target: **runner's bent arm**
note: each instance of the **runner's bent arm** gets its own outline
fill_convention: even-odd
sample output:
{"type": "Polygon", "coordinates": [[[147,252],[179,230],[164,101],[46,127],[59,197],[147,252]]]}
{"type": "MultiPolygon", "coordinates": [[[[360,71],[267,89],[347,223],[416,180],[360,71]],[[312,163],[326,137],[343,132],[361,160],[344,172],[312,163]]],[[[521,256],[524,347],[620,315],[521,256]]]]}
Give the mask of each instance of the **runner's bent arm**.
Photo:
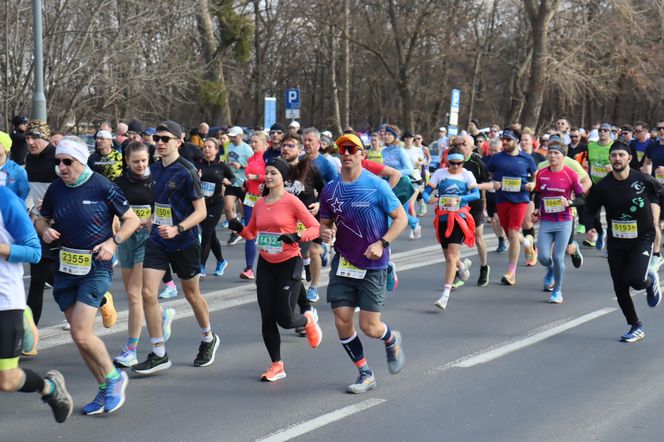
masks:
{"type": "Polygon", "coordinates": [[[0,243],[0,257],[5,259],[9,262],[26,262],[35,264],[39,262],[41,258],[41,246],[36,232],[24,207],[22,202],[17,198],[10,198],[0,206],[0,210],[6,228],[14,240],[14,244],[0,243]]]}

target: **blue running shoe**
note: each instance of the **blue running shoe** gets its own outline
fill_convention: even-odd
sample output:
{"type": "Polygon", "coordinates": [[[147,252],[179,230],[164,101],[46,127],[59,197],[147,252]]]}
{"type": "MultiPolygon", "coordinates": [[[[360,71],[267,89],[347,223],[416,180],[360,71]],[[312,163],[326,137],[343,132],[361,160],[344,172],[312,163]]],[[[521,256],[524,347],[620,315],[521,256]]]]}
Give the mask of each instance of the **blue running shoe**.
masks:
{"type": "Polygon", "coordinates": [[[553,269],[552,268],[548,268],[544,278],[543,287],[543,291],[550,292],[552,291],[555,284],[553,269]]]}
{"type": "Polygon", "coordinates": [[[202,278],[206,277],[206,269],[204,265],[202,265],[201,264],[200,269],[199,277],[202,278]]]}
{"type": "Polygon", "coordinates": [[[496,251],[498,253],[502,253],[508,250],[508,248],[504,240],[502,240],[501,242],[500,240],[496,251]]]}
{"type": "Polygon", "coordinates": [[[359,375],[354,384],[349,385],[347,388],[348,393],[355,394],[361,394],[376,388],[376,382],[372,372],[370,371],[362,371],[359,375]]]}
{"type": "Polygon", "coordinates": [[[228,220],[224,220],[222,225],[224,229],[225,228],[228,228],[228,220]]]}
{"type": "Polygon", "coordinates": [[[649,270],[647,274],[652,280],[652,284],[646,287],[647,301],[649,306],[653,308],[658,305],[661,299],[660,287],[660,283],[658,273],[651,270],[649,270]]]}
{"type": "Polygon", "coordinates": [[[311,302],[318,302],[320,298],[318,293],[317,288],[313,287],[310,286],[306,291],[306,295],[307,299],[311,302]]]}
{"type": "Polygon", "coordinates": [[[626,342],[630,343],[638,341],[645,337],[645,333],[641,324],[637,322],[637,324],[632,326],[629,331],[620,338],[620,342],[626,342]]]}
{"type": "Polygon", "coordinates": [[[391,292],[397,288],[399,283],[395,264],[389,261],[387,271],[387,276],[386,289],[391,292]]]}
{"type": "Polygon", "coordinates": [[[104,411],[105,399],[105,390],[100,387],[96,396],[93,401],[89,403],[82,408],[81,413],[85,415],[94,415],[102,413],[104,411]]]}
{"type": "Polygon", "coordinates": [[[561,291],[553,291],[553,292],[550,297],[548,302],[551,303],[557,304],[561,304],[563,301],[563,297],[561,291]]]}
{"type": "Polygon", "coordinates": [[[172,287],[167,285],[163,291],[159,293],[158,298],[163,299],[168,299],[172,298],[177,297],[178,293],[177,287],[173,286],[172,287]]]}
{"type": "Polygon", "coordinates": [[[329,258],[329,248],[327,244],[323,242],[321,245],[322,248],[321,263],[323,267],[327,266],[329,258]]]}
{"type": "Polygon", "coordinates": [[[162,327],[164,342],[168,341],[171,335],[171,329],[172,323],[176,315],[176,311],[172,308],[167,308],[162,310],[162,327]]]}
{"type": "Polygon", "coordinates": [[[602,250],[604,248],[606,235],[606,231],[603,231],[603,232],[599,234],[595,244],[595,248],[598,250],[602,250]]]}
{"type": "Polygon", "coordinates": [[[106,393],[105,397],[104,410],[107,413],[111,413],[117,410],[124,404],[126,397],[125,392],[128,382],[128,376],[124,371],[120,371],[120,376],[117,380],[107,381],[106,393]]]}
{"type": "Polygon", "coordinates": [[[216,276],[223,276],[225,270],[228,265],[228,261],[226,260],[221,260],[223,261],[218,261],[215,269],[214,274],[216,276]]]}

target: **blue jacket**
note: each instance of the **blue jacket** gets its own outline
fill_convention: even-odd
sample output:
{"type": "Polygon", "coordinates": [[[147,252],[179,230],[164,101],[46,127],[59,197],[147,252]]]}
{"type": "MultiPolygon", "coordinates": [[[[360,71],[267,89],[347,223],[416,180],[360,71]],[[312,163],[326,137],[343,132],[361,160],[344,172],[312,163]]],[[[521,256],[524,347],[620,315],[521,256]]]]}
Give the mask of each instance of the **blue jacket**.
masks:
{"type": "Polygon", "coordinates": [[[25,202],[30,190],[26,170],[15,162],[11,160],[7,159],[5,164],[0,167],[0,171],[7,173],[6,182],[6,186],[22,199],[25,202]]]}

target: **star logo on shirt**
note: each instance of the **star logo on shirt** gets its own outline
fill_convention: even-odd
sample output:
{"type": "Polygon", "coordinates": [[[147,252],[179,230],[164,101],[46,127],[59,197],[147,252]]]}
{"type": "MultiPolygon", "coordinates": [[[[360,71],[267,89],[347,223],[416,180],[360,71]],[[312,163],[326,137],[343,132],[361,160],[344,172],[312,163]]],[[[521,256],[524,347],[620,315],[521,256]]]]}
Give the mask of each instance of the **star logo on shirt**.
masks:
{"type": "Polygon", "coordinates": [[[341,183],[337,182],[335,187],[330,197],[326,200],[332,208],[334,213],[334,220],[338,227],[342,227],[352,232],[359,238],[363,238],[363,234],[359,228],[363,225],[370,225],[371,221],[370,215],[371,207],[371,201],[368,197],[378,190],[372,187],[346,187],[341,190],[341,183]],[[346,214],[340,206],[350,201],[355,222],[346,219],[346,214]],[[350,225],[355,223],[355,226],[350,225]]]}
{"type": "MultiPolygon", "coordinates": [[[[344,203],[344,202],[335,197],[333,202],[330,203],[335,214],[337,213],[341,213],[342,211],[341,207],[344,203]]],[[[335,188],[335,192],[336,194],[336,190],[335,188]]]]}

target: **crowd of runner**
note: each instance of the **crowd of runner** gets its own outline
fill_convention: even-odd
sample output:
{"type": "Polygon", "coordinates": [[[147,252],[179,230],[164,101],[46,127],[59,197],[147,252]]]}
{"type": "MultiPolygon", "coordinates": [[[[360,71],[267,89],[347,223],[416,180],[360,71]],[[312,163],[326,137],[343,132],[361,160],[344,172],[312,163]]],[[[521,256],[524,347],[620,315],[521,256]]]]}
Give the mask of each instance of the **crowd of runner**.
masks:
{"type": "Polygon", "coordinates": [[[517,270],[522,248],[526,266],[543,266],[543,288],[551,304],[563,303],[566,255],[576,269],[583,266],[582,248],[574,235],[584,235],[583,246],[605,251],[618,303],[630,328],[619,340],[634,343],[646,335],[628,290],[645,290],[650,308],[660,304],[659,271],[664,192],[664,120],[651,129],[645,121],[619,127],[602,122],[587,130],[571,126],[564,117],[539,136],[529,127],[483,128],[474,120],[458,135],[451,136],[443,126],[428,145],[424,136],[387,124],[366,133],[349,128],[335,140],[331,133],[291,122],[287,128],[277,122],[268,129],[212,128],[204,122],[187,134],[179,123],[167,120],[148,128],[137,120],[97,128],[92,149],[78,136],[52,132],[46,122],[17,117],[10,135],[0,131],[0,390],[38,393],[53,410],[56,421],[63,422],[74,410],[62,373],[52,369],[44,376],[19,366],[19,358],[36,356],[45,288],[51,287],[72,339],[97,384],[95,398],[80,409],[83,414],[112,413],[124,404],[129,380],[126,370],[149,376],[172,366],[166,347],[176,310],[160,307],[159,299],[176,298],[175,273],[200,329],[200,343],[192,362],[196,368],[213,365],[222,337],[211,328],[209,307],[200,290],[200,278],[207,277],[207,261],[214,256],[212,277],[230,277],[218,235],[220,227],[228,230],[227,247],[244,241],[245,261],[235,278],[255,280],[262,334],[271,365],[258,378],[269,383],[286,377],[279,328],[292,329],[317,349],[323,336],[315,303],[320,301],[319,284],[323,267],[330,266],[326,297],[331,306],[339,340],[359,373],[347,391],[359,395],[377,386],[356,329],[355,314],[363,335],[383,341],[390,373],[400,373],[405,361],[401,333],[382,319],[386,291],[398,288],[397,268],[390,259],[390,245],[407,229],[409,240],[422,241],[422,218],[432,206],[434,232],[446,258],[441,291],[434,299],[435,309],[447,310],[452,291],[468,283],[472,261],[460,258],[463,245],[478,250],[477,286],[486,288],[491,278],[484,224],[489,223],[498,240],[497,253],[507,252],[508,269],[498,280],[507,287],[517,285],[517,270]],[[104,326],[111,329],[118,319],[110,289],[114,267],[120,267],[125,292],[128,302],[127,341],[113,358],[93,329],[98,310],[104,326]],[[30,286],[25,296],[23,264],[30,264],[30,286]],[[144,322],[150,339],[138,352],[144,322]],[[605,228],[599,214],[605,210],[605,228]]]}

